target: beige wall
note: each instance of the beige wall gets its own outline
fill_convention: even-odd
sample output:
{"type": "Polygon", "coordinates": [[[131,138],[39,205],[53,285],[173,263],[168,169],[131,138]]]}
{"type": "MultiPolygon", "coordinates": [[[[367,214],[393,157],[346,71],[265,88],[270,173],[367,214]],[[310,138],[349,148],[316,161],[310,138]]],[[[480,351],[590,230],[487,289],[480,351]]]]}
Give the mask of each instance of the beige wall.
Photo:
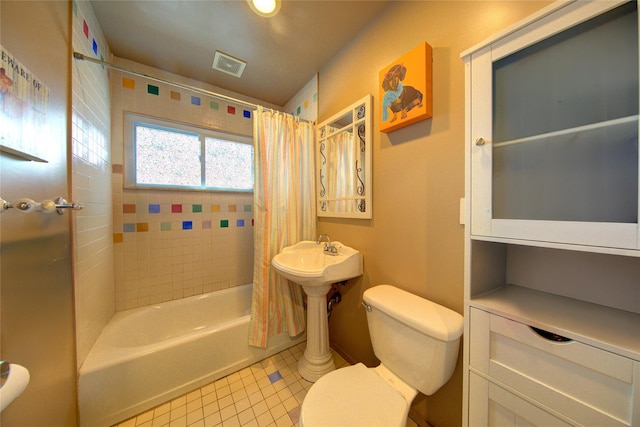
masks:
{"type": "MultiPolygon", "coordinates": [[[[378,364],[370,345],[365,313],[360,304],[363,291],[377,284],[390,283],[463,313],[463,226],[459,224],[459,201],[464,195],[464,66],[458,55],[468,48],[545,6],[548,2],[409,1],[393,3],[319,72],[319,122],[368,93],[374,94],[373,165],[373,220],[320,219],[318,233],[329,233],[331,237],[360,250],[364,257],[364,275],[359,279],[350,281],[342,291],[344,300],[334,309],[330,322],[331,345],[352,361],[362,361],[371,366],[378,364]],[[433,118],[387,134],[378,132],[380,116],[378,89],[378,71],[425,40],[433,49],[433,118]]],[[[412,411],[435,426],[461,425],[462,373],[461,359],[453,379],[432,397],[417,396],[412,411]]]]}
{"type": "MultiPolygon", "coordinates": [[[[1,319],[0,326],[1,348],[0,359],[23,365],[29,369],[31,380],[25,391],[1,413],[0,422],[3,427],[42,426],[63,427],[76,425],[76,378],[71,251],[71,214],[60,215],[35,212],[23,214],[10,210],[1,214],[1,319]]],[[[50,89],[45,123],[38,129],[40,154],[48,163],[30,162],[0,153],[0,197],[12,202],[21,197],[27,197],[37,201],[68,195],[67,162],[70,73],[69,69],[70,1],[13,1],[1,0],[0,44],[50,89]]]]}

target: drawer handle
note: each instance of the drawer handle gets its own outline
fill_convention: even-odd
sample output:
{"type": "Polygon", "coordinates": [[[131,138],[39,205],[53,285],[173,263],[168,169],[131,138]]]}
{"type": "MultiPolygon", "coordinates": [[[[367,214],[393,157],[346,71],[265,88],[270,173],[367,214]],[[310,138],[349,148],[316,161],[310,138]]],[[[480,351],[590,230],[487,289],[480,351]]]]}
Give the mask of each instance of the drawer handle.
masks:
{"type": "Polygon", "coordinates": [[[563,336],[531,326],[529,326],[530,329],[538,335],[548,340],[556,342],[569,342],[574,341],[571,339],[563,336]]]}

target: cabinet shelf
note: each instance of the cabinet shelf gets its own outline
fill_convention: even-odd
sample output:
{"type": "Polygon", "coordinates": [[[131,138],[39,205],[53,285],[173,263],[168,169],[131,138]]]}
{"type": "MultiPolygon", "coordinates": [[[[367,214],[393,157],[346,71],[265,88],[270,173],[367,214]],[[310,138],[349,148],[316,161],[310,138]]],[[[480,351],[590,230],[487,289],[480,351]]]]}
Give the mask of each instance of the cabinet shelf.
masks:
{"type": "Polygon", "coordinates": [[[589,245],[571,244],[563,243],[539,240],[534,240],[511,238],[506,238],[493,236],[473,235],[473,234],[469,237],[473,240],[508,244],[523,245],[546,248],[567,250],[583,252],[587,252],[603,254],[636,257],[640,257],[640,250],[613,247],[589,245]]]}
{"type": "Polygon", "coordinates": [[[472,297],[469,305],[532,326],[565,336],[640,362],[640,339],[638,332],[640,325],[640,314],[611,308],[587,302],[513,285],[508,285],[487,293],[472,297]]]}
{"type": "Polygon", "coordinates": [[[530,143],[552,141],[556,138],[567,135],[574,135],[582,132],[586,132],[598,130],[613,130],[621,134],[617,136],[621,139],[625,139],[635,135],[637,138],[639,114],[627,117],[590,124],[546,133],[507,141],[497,142],[493,144],[494,148],[504,147],[514,145],[525,143],[530,143]]]}

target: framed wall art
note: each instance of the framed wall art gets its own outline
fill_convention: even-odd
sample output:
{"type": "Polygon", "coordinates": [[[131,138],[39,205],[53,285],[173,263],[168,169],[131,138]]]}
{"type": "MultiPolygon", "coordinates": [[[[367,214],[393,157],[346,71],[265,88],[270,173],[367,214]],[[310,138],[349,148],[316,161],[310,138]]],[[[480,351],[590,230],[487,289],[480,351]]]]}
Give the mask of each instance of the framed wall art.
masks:
{"type": "Polygon", "coordinates": [[[381,114],[380,131],[388,133],[412,124],[432,117],[432,48],[428,43],[424,42],[412,50],[379,71],[380,108],[381,114]]]}
{"type": "Polygon", "coordinates": [[[0,44],[0,151],[25,160],[41,162],[48,162],[43,158],[48,148],[46,142],[46,123],[49,98],[49,88],[13,55],[0,44]]]}

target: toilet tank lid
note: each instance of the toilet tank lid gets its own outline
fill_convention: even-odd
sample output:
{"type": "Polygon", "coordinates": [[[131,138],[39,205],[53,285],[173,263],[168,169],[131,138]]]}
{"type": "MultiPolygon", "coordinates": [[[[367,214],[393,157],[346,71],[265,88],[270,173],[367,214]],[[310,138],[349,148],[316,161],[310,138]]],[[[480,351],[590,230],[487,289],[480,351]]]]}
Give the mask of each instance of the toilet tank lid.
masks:
{"type": "Polygon", "coordinates": [[[389,285],[379,285],[366,290],[363,295],[364,302],[372,307],[381,311],[418,331],[443,341],[452,341],[457,339],[463,334],[463,318],[459,313],[433,302],[393,286],[389,285]]]}

